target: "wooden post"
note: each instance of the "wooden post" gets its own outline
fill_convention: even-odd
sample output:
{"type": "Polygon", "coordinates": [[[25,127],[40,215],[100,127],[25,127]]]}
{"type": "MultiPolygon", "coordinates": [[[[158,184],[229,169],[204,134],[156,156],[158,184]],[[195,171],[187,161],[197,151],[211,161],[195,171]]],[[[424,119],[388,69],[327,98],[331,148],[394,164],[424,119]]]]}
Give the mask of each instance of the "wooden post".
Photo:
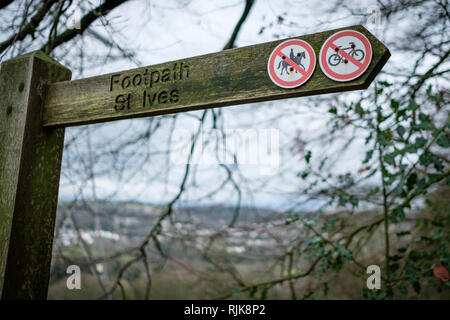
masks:
{"type": "Polygon", "coordinates": [[[0,294],[2,299],[46,299],[47,295],[57,201],[65,128],[43,128],[42,123],[43,104],[48,83],[70,79],[72,72],[41,52],[34,52],[5,62],[1,65],[0,74],[0,294]]]}

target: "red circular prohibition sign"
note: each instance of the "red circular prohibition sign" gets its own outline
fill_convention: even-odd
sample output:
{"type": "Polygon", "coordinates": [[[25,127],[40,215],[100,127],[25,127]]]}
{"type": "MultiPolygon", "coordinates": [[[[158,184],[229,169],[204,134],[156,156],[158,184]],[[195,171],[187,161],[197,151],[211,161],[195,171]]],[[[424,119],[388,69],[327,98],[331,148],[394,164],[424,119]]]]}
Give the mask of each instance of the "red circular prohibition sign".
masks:
{"type": "Polygon", "coordinates": [[[268,72],[271,79],[274,83],[281,87],[286,88],[294,88],[299,86],[306,82],[311,76],[315,68],[316,64],[316,57],[314,52],[311,46],[306,42],[302,40],[296,39],[288,40],[278,45],[272,52],[269,58],[268,65],[268,72]],[[281,51],[285,48],[291,45],[296,45],[301,47],[306,50],[309,57],[310,61],[308,68],[306,71],[290,59],[281,51]],[[302,75],[298,80],[294,81],[286,81],[282,79],[276,74],[275,69],[275,60],[277,56],[283,57],[289,64],[292,67],[302,75]]]}
{"type": "Polygon", "coordinates": [[[324,44],[321,49],[319,56],[320,61],[320,65],[325,74],[334,80],[344,82],[346,81],[350,81],[360,76],[365,72],[369,65],[372,59],[372,50],[371,45],[368,39],[362,34],[358,32],[351,30],[345,30],[336,33],[326,40],[324,44]],[[349,74],[340,74],[333,71],[328,64],[326,57],[327,56],[327,52],[330,48],[335,52],[338,47],[333,43],[338,39],[345,36],[351,36],[356,38],[362,42],[364,46],[365,52],[365,57],[362,63],[357,60],[343,50],[339,50],[339,53],[351,63],[357,66],[357,70],[349,74]]]}

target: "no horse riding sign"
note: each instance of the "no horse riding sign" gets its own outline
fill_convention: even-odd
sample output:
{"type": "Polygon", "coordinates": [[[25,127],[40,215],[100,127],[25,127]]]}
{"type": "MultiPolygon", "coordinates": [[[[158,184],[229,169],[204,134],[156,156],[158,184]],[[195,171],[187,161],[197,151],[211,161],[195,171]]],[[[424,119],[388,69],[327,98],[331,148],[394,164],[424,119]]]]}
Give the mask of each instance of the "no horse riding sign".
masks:
{"type": "Polygon", "coordinates": [[[297,39],[285,41],[278,45],[272,52],[268,61],[268,72],[271,79],[275,84],[283,88],[294,88],[302,85],[309,79],[314,71],[316,64],[316,57],[314,51],[310,45],[305,41],[297,39]]]}

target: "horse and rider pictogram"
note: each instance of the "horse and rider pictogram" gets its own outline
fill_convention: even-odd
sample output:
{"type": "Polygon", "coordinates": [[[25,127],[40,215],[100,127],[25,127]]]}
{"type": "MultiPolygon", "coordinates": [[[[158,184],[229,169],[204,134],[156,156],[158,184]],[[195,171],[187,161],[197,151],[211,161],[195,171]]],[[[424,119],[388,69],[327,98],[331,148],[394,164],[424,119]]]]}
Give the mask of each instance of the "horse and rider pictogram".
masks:
{"type": "MultiPolygon", "coordinates": [[[[296,54],[294,54],[293,48],[291,48],[290,53],[290,59],[305,70],[306,72],[305,66],[301,63],[303,58],[304,60],[306,56],[304,51],[300,52],[300,51],[296,54]]],[[[279,64],[277,69],[280,69],[281,66],[281,71],[280,75],[282,75],[284,70],[289,74],[289,68],[291,72],[295,71],[293,67],[287,68],[291,65],[286,61],[285,56],[282,56],[282,60],[279,64]]],[[[296,74],[297,73],[299,71],[295,70],[296,74]]]]}

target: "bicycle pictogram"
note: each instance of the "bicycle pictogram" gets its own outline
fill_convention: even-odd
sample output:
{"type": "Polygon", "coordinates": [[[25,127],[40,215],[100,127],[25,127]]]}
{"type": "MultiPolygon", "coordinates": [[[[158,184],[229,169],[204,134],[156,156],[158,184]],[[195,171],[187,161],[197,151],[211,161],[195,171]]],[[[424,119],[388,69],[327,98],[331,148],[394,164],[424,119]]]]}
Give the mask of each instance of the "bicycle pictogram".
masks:
{"type": "Polygon", "coordinates": [[[360,49],[356,49],[355,50],[356,46],[354,42],[349,42],[350,46],[346,48],[342,48],[342,46],[336,47],[335,49],[336,53],[331,55],[328,59],[328,63],[332,66],[336,66],[340,64],[341,62],[346,63],[348,63],[348,60],[346,59],[341,55],[339,53],[340,50],[345,50],[343,51],[349,50],[351,51],[347,52],[347,53],[358,61],[362,61],[364,59],[365,55],[364,51],[360,49]]]}

